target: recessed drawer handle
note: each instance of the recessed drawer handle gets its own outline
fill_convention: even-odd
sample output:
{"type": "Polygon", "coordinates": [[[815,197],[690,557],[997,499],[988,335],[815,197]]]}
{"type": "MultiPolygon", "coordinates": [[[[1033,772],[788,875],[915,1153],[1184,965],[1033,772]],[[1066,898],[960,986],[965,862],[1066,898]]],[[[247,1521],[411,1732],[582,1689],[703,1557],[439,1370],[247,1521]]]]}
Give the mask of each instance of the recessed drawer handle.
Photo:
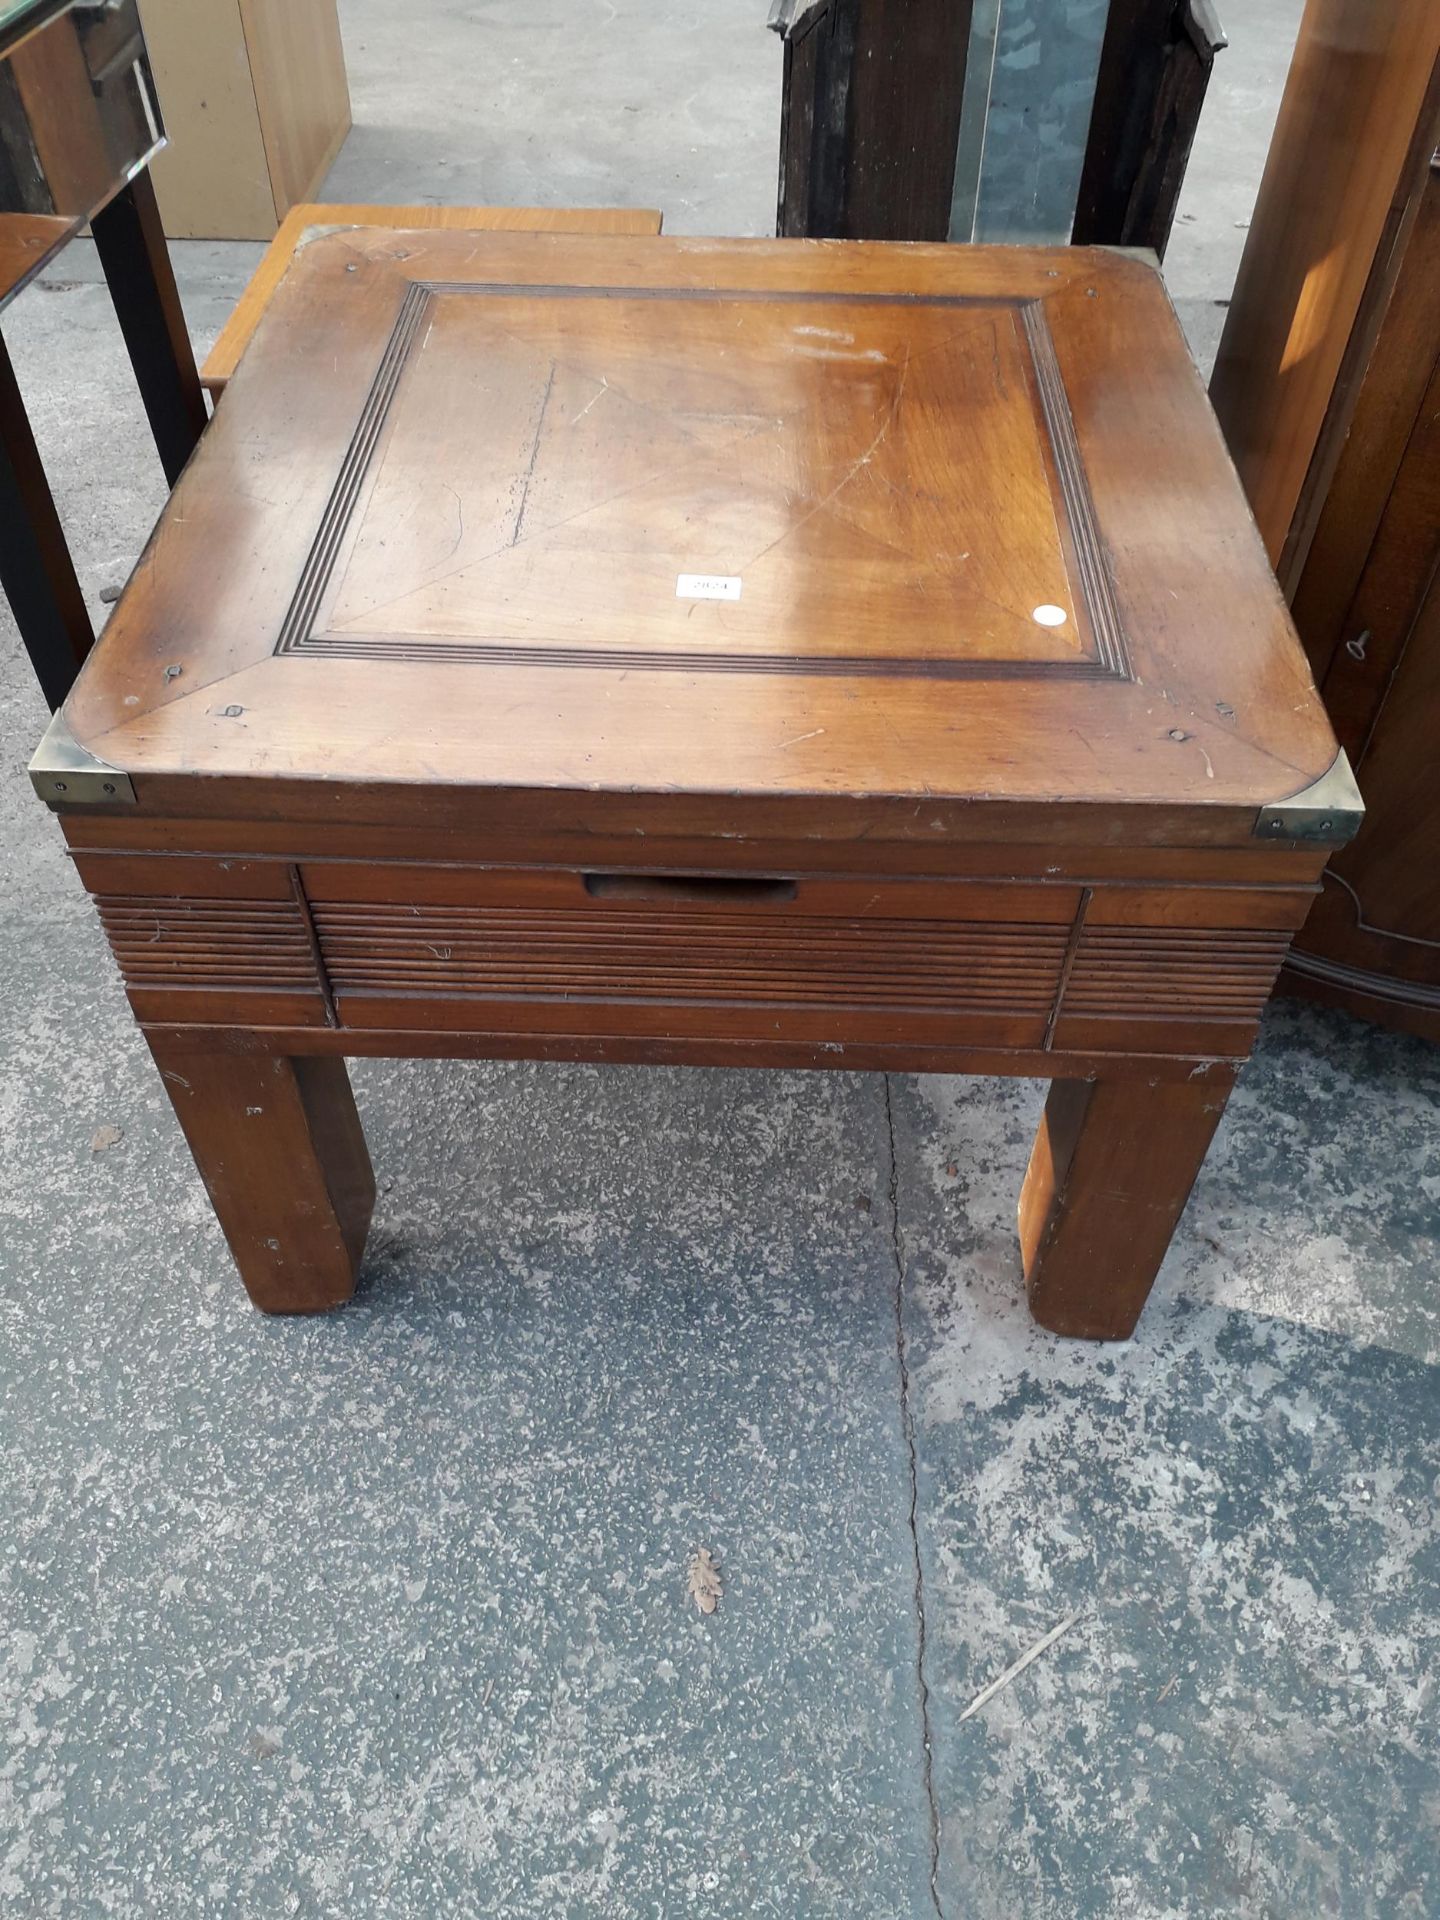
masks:
{"type": "Polygon", "coordinates": [[[797,888],[794,880],[697,876],[673,876],[590,873],[584,876],[585,891],[594,898],[635,900],[679,904],[687,902],[716,905],[742,905],[782,903],[796,898],[797,888]]]}

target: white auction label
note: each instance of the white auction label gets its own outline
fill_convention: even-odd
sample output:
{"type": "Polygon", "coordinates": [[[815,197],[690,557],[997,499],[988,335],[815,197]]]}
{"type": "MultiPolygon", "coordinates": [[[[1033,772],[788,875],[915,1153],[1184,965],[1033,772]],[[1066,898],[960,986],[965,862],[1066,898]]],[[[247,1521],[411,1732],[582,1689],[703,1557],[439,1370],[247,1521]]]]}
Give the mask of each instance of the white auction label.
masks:
{"type": "Polygon", "coordinates": [[[677,580],[676,597],[691,599],[737,601],[741,598],[742,577],[693,574],[681,574],[677,580]]]}

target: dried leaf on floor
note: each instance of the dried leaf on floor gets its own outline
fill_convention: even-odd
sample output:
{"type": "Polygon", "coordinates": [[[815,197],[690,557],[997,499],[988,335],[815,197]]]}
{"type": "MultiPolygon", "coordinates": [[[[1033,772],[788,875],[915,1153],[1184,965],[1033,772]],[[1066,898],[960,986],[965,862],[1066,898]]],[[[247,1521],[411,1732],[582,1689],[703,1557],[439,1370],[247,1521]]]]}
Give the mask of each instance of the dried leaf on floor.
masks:
{"type": "Polygon", "coordinates": [[[123,1139],[123,1130],[112,1124],[105,1124],[98,1128],[91,1138],[90,1147],[92,1154],[106,1151],[115,1146],[123,1139]]]}
{"type": "Polygon", "coordinates": [[[716,1611],[723,1592],[720,1572],[709,1549],[701,1547],[688,1564],[688,1590],[701,1614],[710,1615],[716,1611]]]}

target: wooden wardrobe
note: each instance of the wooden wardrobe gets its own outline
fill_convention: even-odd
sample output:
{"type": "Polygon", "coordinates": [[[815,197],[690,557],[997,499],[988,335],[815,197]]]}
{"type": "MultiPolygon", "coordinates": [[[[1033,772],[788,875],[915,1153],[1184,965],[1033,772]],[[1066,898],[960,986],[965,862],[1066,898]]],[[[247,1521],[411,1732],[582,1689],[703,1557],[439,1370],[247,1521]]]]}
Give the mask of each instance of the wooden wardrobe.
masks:
{"type": "Polygon", "coordinates": [[[1309,0],[1211,392],[1341,743],[1353,764],[1368,813],[1359,836],[1335,857],[1283,978],[1289,989],[1440,1041],[1440,370],[1440,9],[1430,0],[1375,7],[1370,0],[1309,0]]]}

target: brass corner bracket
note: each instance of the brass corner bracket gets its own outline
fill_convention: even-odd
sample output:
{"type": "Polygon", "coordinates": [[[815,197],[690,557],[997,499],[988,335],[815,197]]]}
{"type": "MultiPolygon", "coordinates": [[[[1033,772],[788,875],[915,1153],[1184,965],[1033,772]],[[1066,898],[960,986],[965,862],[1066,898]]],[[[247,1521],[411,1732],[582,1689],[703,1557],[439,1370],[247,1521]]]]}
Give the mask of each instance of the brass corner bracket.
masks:
{"type": "Polygon", "coordinates": [[[1261,807],[1254,828],[1254,837],[1342,847],[1354,838],[1364,818],[1364,805],[1345,751],[1341,748],[1328,771],[1309,786],[1286,800],[1261,807]]]}
{"type": "Polygon", "coordinates": [[[89,752],[76,741],[61,710],[56,712],[30,763],[29,774],[36,793],[47,805],[58,809],[73,806],[116,806],[137,804],[131,777],[89,752]]]}

